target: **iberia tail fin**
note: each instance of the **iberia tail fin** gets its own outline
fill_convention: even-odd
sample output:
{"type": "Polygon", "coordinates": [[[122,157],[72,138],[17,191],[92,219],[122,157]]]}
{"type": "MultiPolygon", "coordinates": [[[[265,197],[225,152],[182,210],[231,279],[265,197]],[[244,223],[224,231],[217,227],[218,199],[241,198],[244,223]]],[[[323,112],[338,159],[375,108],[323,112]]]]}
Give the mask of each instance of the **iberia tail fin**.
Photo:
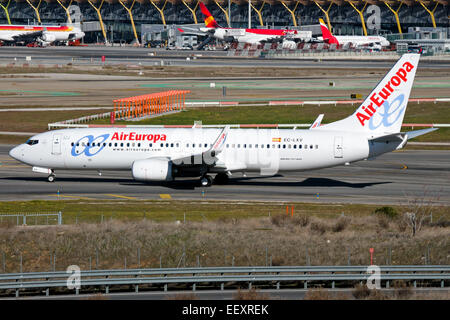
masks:
{"type": "Polygon", "coordinates": [[[219,26],[215,20],[214,18],[206,7],[202,2],[199,2],[199,4],[201,11],[203,14],[205,18],[204,17],[205,26],[208,28],[218,28],[219,26]]]}
{"type": "Polygon", "coordinates": [[[328,28],[322,18],[319,19],[322,35],[323,41],[329,44],[335,44],[339,45],[339,43],[336,37],[333,36],[331,32],[328,28]]]}
{"type": "Polygon", "coordinates": [[[411,90],[418,65],[420,54],[404,54],[367,97],[364,101],[352,115],[346,118],[317,128],[319,130],[329,130],[359,132],[367,133],[373,138],[381,136],[400,132],[411,90]]]}

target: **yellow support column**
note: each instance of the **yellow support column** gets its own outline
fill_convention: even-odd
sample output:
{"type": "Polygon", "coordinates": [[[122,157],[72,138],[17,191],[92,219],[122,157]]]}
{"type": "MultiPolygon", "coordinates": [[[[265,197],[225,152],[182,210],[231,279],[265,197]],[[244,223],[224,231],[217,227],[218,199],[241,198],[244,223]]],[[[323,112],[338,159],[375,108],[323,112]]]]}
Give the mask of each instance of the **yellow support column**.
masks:
{"type": "Polygon", "coordinates": [[[160,8],[153,2],[155,1],[149,0],[152,5],[157,9],[160,14],[162,21],[163,25],[166,25],[165,16],[164,17],[164,12],[163,12],[168,1],[169,0],[165,0],[164,4],[162,8],[160,8]]]}
{"type": "Polygon", "coordinates": [[[8,10],[9,5],[11,1],[12,0],[8,0],[8,2],[6,6],[5,6],[1,3],[0,2],[0,6],[4,9],[5,13],[8,23],[9,24],[11,24],[11,22],[8,10]]]}
{"type": "Polygon", "coordinates": [[[291,10],[284,2],[281,2],[281,3],[287,10],[291,15],[294,26],[297,26],[297,20],[295,16],[295,12],[298,6],[299,2],[300,1],[297,1],[295,6],[294,9],[291,10]]]}
{"type": "Polygon", "coordinates": [[[403,1],[401,1],[399,7],[395,10],[390,6],[388,2],[385,2],[385,4],[394,15],[394,16],[396,20],[397,25],[399,33],[402,34],[402,31],[400,22],[399,18],[398,13],[403,4],[403,1]]]}
{"type": "Polygon", "coordinates": [[[39,8],[41,4],[42,0],[39,0],[39,2],[37,6],[35,6],[29,1],[31,0],[26,0],[27,2],[34,10],[39,23],[41,23],[41,20],[39,12],[39,8]]]}
{"type": "Polygon", "coordinates": [[[231,27],[231,24],[229,18],[229,16],[227,10],[222,7],[216,0],[214,0],[214,1],[219,8],[221,9],[225,16],[227,21],[228,27],[232,28],[231,27]]]}
{"type": "Polygon", "coordinates": [[[429,10],[423,2],[424,1],[418,0],[417,0],[422,6],[430,15],[432,21],[433,27],[434,28],[436,28],[436,24],[435,20],[434,13],[439,3],[439,2],[436,1],[436,4],[433,10],[429,10]]]}
{"type": "Polygon", "coordinates": [[[324,10],[320,4],[316,1],[314,1],[314,2],[324,14],[326,18],[328,27],[331,33],[332,31],[331,25],[329,17],[329,12],[333,4],[333,2],[330,3],[327,10],[324,10]]]}
{"type": "Polygon", "coordinates": [[[132,13],[132,9],[135,3],[135,0],[133,0],[131,5],[130,8],[126,7],[122,0],[119,0],[119,2],[125,9],[128,13],[129,14],[132,27],[137,44],[139,45],[139,40],[136,29],[132,13]]]}
{"type": "Polygon", "coordinates": [[[366,30],[365,22],[364,18],[363,13],[367,5],[367,3],[366,1],[362,9],[363,10],[358,10],[354,4],[349,0],[346,0],[354,9],[359,15],[360,17],[363,30],[365,36],[367,36],[367,28],[366,30]]]}
{"type": "Polygon", "coordinates": [[[65,10],[68,20],[69,24],[73,23],[72,22],[69,10],[68,9],[71,5],[73,1],[74,0],[70,0],[68,6],[64,6],[60,0],[57,0],[57,1],[61,7],[65,10]]]}
{"type": "Polygon", "coordinates": [[[57,1],[61,7],[65,10],[68,20],[68,23],[71,24],[72,22],[72,21],[69,10],[68,9],[71,5],[73,1],[74,0],[70,0],[68,5],[66,6],[64,6],[60,0],[57,0],[57,1]]]}
{"type": "Polygon", "coordinates": [[[264,0],[259,10],[257,9],[256,8],[251,2],[250,0],[250,5],[256,12],[259,18],[260,24],[260,26],[264,26],[263,20],[262,17],[261,12],[265,4],[265,2],[264,0]]]}
{"type": "Polygon", "coordinates": [[[98,8],[90,1],[92,0],[87,0],[88,2],[97,13],[99,20],[100,25],[102,32],[103,35],[105,40],[105,44],[108,43],[107,37],[103,22],[100,10],[104,2],[104,0],[101,0],[101,3],[99,7],[98,8]]]}
{"type": "Polygon", "coordinates": [[[183,0],[182,1],[183,3],[188,9],[192,14],[194,21],[195,24],[199,23],[197,21],[196,13],[195,12],[199,4],[199,1],[197,1],[197,3],[195,7],[193,8],[195,9],[190,8],[188,4],[183,0]]]}

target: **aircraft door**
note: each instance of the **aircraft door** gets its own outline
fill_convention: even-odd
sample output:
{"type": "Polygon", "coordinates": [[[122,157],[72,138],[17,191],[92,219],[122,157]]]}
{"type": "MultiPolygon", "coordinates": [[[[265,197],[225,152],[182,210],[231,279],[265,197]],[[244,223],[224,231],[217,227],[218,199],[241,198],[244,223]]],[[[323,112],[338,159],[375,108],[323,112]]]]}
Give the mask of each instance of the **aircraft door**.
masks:
{"type": "Polygon", "coordinates": [[[62,144],[61,134],[55,134],[53,135],[52,148],[52,154],[55,155],[61,155],[61,142],[62,144]]]}
{"type": "Polygon", "coordinates": [[[334,138],[334,157],[337,158],[343,158],[343,137],[341,136],[337,136],[335,137],[334,138]]]}

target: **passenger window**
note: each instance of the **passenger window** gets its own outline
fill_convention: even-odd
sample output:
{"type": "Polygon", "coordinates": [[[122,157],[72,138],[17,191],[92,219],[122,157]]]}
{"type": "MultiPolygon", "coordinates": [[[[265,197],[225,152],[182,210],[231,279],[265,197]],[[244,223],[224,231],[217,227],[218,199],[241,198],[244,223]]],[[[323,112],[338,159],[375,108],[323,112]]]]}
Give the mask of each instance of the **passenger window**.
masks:
{"type": "Polygon", "coordinates": [[[164,147],[164,144],[162,143],[159,145],[162,147],[164,147]]]}
{"type": "Polygon", "coordinates": [[[235,148],[235,144],[232,144],[232,148],[235,148]]]}
{"type": "Polygon", "coordinates": [[[281,145],[278,145],[278,148],[281,148],[281,145]]]}
{"type": "Polygon", "coordinates": [[[204,146],[205,148],[209,145],[205,143],[204,146]]]}
{"type": "Polygon", "coordinates": [[[151,144],[150,142],[149,147],[152,147],[152,143],[151,144]]]}
{"type": "Polygon", "coordinates": [[[166,147],[169,147],[169,145],[170,144],[166,143],[166,147]]]}
{"type": "Polygon", "coordinates": [[[141,143],[138,143],[138,147],[141,147],[141,143]]]}
{"type": "Polygon", "coordinates": [[[302,149],[302,145],[299,145],[299,149],[302,149]]]}
{"type": "Polygon", "coordinates": [[[174,147],[174,144],[172,143],[169,145],[172,147],[174,147]]]}
{"type": "Polygon", "coordinates": [[[130,145],[130,143],[127,143],[127,147],[131,146],[130,145]]]}
{"type": "Polygon", "coordinates": [[[229,148],[229,144],[226,144],[226,148],[229,148]]]}
{"type": "Polygon", "coordinates": [[[124,145],[124,143],[122,143],[121,142],[120,147],[123,147],[124,145]]]}
{"type": "Polygon", "coordinates": [[[315,149],[318,149],[318,145],[315,145],[315,149]]]}
{"type": "Polygon", "coordinates": [[[105,143],[103,143],[104,148],[107,144],[105,143]]]}
{"type": "Polygon", "coordinates": [[[87,146],[90,146],[90,143],[88,141],[87,146]]]}
{"type": "Polygon", "coordinates": [[[296,149],[297,147],[297,145],[293,145],[293,148],[296,149]]]}
{"type": "Polygon", "coordinates": [[[195,144],[196,143],[192,144],[192,147],[195,148],[195,144]]]}
{"type": "Polygon", "coordinates": [[[310,149],[313,149],[313,145],[310,145],[310,149]]]}
{"type": "Polygon", "coordinates": [[[244,143],[243,148],[246,148],[246,144],[245,145],[244,143]]]}
{"type": "Polygon", "coordinates": [[[113,145],[116,147],[119,145],[116,143],[113,145]]]}
{"type": "Polygon", "coordinates": [[[109,147],[113,146],[112,145],[112,143],[109,143],[109,147]]]}
{"type": "Polygon", "coordinates": [[[286,149],[286,145],[283,145],[283,149],[286,149]]]}
{"type": "Polygon", "coordinates": [[[74,146],[74,143],[72,141],[71,146],[74,146]]]}

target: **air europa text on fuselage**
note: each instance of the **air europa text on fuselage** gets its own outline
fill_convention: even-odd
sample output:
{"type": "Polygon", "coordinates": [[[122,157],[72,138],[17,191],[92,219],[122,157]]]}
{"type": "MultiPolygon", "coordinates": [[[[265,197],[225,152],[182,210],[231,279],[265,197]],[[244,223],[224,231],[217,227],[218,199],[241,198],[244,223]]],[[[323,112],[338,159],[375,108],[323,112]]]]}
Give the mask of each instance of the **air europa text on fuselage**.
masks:
{"type": "Polygon", "coordinates": [[[365,112],[357,112],[356,116],[362,126],[365,126],[365,121],[369,120],[375,114],[377,110],[390,96],[393,91],[394,93],[394,87],[398,87],[402,82],[408,82],[407,75],[414,67],[411,63],[405,62],[394,75],[390,79],[384,86],[380,92],[374,92],[370,97],[370,103],[366,106],[362,106],[361,109],[365,112]]]}
{"type": "Polygon", "coordinates": [[[111,140],[116,140],[143,141],[150,141],[156,143],[154,142],[161,141],[166,141],[166,137],[167,138],[165,134],[139,134],[135,132],[126,133],[122,132],[115,132],[112,137],[111,140]]]}

